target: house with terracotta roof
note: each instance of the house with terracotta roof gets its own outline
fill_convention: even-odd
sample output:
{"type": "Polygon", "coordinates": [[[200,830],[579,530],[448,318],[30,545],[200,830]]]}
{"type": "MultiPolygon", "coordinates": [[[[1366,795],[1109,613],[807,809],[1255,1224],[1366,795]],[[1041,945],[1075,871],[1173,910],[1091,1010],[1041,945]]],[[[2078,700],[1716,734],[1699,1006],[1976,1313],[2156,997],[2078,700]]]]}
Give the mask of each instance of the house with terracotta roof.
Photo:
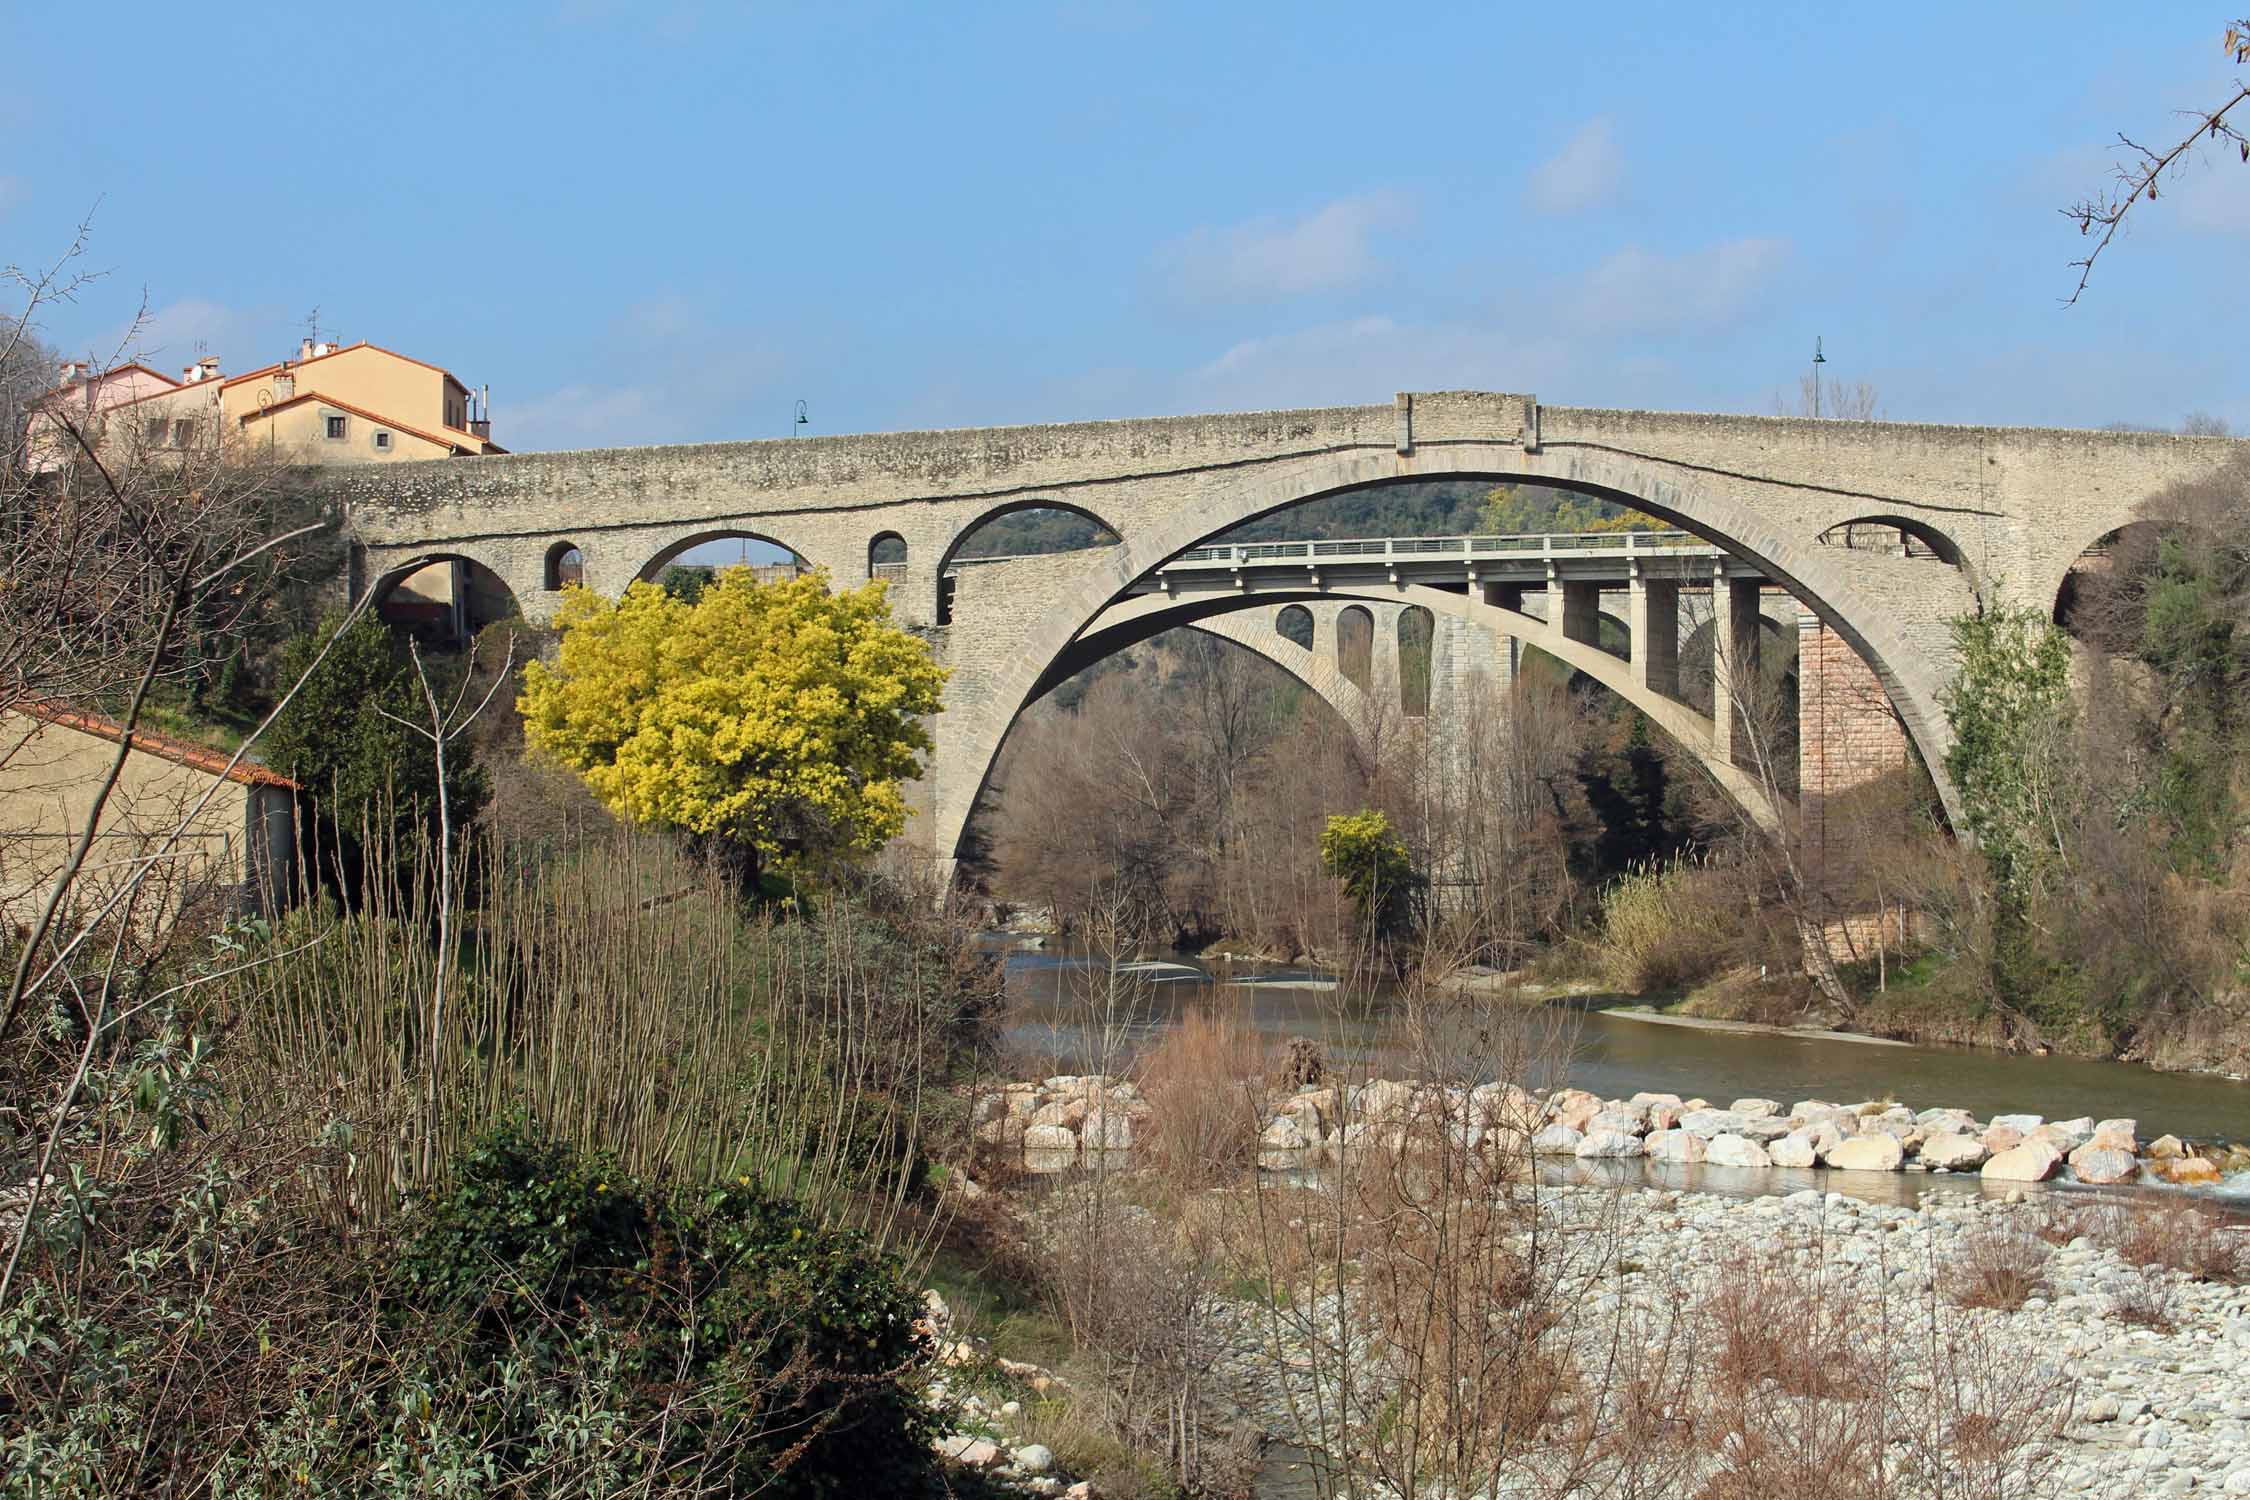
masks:
{"type": "Polygon", "coordinates": [[[63,361],[56,386],[34,402],[26,424],[24,456],[28,472],[41,473],[61,468],[77,457],[78,447],[65,430],[60,419],[68,416],[73,426],[89,432],[100,429],[102,417],[110,408],[176,389],[181,383],[138,361],[98,372],[86,361],[63,361]]]}
{"type": "Polygon", "coordinates": [[[32,415],[32,450],[50,460],[38,468],[60,467],[76,450],[59,425],[60,418],[98,418],[101,447],[152,456],[218,447],[285,463],[318,465],[398,462],[505,452],[490,439],[489,391],[476,392],[446,369],[365,341],[347,345],[305,339],[296,356],[232,376],[223,375],[217,356],[202,356],[174,381],[142,366],[127,367],[154,377],[93,409],[74,404],[65,387],[44,399],[32,415]]]}
{"type": "Polygon", "coordinates": [[[124,744],[127,751],[72,899],[83,910],[98,905],[140,875],[129,916],[142,927],[186,909],[273,910],[285,901],[295,881],[297,785],[251,758],[142,729],[131,734],[103,715],[52,704],[22,703],[0,714],[0,919],[16,930],[27,930],[55,889],[124,744]]]}

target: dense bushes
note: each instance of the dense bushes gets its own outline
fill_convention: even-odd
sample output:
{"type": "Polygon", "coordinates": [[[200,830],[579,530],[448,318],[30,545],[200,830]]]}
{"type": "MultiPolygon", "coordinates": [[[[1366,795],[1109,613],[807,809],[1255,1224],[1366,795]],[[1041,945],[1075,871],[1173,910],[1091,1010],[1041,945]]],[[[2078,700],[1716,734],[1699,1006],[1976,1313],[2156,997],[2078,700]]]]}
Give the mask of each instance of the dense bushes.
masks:
{"type": "MultiPolygon", "coordinates": [[[[0,1319],[8,1357],[0,1374],[0,1495],[50,1497],[138,1494],[605,1495],[646,1483],[649,1494],[834,1494],[911,1482],[926,1459],[922,1414],[899,1378],[918,1353],[914,1298],[894,1265],[853,1231],[824,1228],[790,1205],[735,1187],[701,1196],[628,1178],[608,1162],[515,1126],[491,1133],[463,1159],[456,1186],[412,1220],[399,1249],[344,1233],[310,1183],[344,1164],[340,1141],[277,1162],[208,1154],[209,1137],[141,1151],[109,1190],[65,1195],[39,1223],[34,1282],[0,1319]]],[[[238,1129],[222,1137],[238,1153],[255,1143],[238,1129]]],[[[239,1102],[211,1095],[206,1107],[239,1111],[239,1102]]]]}
{"type": "Polygon", "coordinates": [[[146,990],[193,1009],[120,1008],[89,1028],[70,1004],[0,1052],[0,1141],[11,1185],[39,1173],[48,1120],[60,1123],[40,1202],[0,1188],[0,1257],[27,1216],[25,1250],[0,1309],[0,1495],[224,1494],[537,1495],[893,1492],[915,1482],[928,1450],[900,1371],[914,1358],[914,1299],[891,1252],[929,1151],[925,1097],[976,1037],[981,975],[946,922],[839,897],[817,919],[783,923],[741,911],[724,880],[642,835],[585,841],[566,858],[520,863],[495,851],[484,901],[448,959],[417,876],[386,884],[363,910],[305,909],[273,931],[230,932],[205,961],[145,976],[146,990]]]}
{"type": "MultiPolygon", "coordinates": [[[[894,1267],[855,1232],[824,1228],[793,1206],[732,1183],[699,1196],[635,1181],[602,1155],[586,1155],[512,1122],[487,1135],[461,1161],[455,1185],[414,1227],[396,1271],[397,1310],[424,1314],[459,1339],[471,1379],[488,1379],[513,1362],[548,1368],[597,1363],[606,1373],[614,1438],[634,1449],[622,1472],[693,1472],[722,1492],[743,1493],[773,1483],[783,1494],[828,1495],[894,1487],[919,1470],[928,1436],[925,1415],[898,1382],[921,1350],[913,1322],[919,1305],[894,1267]]],[[[529,1412],[530,1430],[486,1433],[487,1445],[509,1454],[536,1442],[547,1412],[529,1412]]]]}

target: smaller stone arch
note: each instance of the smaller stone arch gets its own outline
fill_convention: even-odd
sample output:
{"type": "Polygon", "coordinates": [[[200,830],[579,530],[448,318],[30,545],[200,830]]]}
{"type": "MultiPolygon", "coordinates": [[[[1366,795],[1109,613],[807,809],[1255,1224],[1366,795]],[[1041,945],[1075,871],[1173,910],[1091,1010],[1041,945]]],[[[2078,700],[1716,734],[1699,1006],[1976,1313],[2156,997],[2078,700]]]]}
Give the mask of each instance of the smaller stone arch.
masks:
{"type": "Polygon", "coordinates": [[[698,532],[676,539],[651,557],[635,575],[637,581],[662,582],[665,571],[697,550],[719,543],[740,543],[738,558],[721,558],[684,565],[712,569],[745,564],[759,570],[760,581],[777,581],[811,571],[811,567],[802,554],[775,536],[745,529],[721,527],[698,532]]]}
{"type": "Polygon", "coordinates": [[[561,540],[549,547],[544,557],[542,573],[542,588],[548,592],[558,592],[567,587],[582,586],[584,582],[585,562],[582,550],[573,541],[561,540]]]}
{"type": "Polygon", "coordinates": [[[2158,569],[2167,537],[2177,537],[2188,547],[2219,553],[2235,543],[2199,520],[2172,515],[2153,515],[2125,522],[2083,549],[2062,578],[2054,595],[2051,621],[2076,641],[2108,651],[2130,650],[2142,626],[2146,601],[2145,588],[2158,569]]]}
{"type": "Polygon", "coordinates": [[[1308,651],[1314,649],[1317,631],[1316,622],[1311,611],[1303,605],[1292,604],[1284,607],[1276,614],[1274,627],[1277,634],[1308,651]]]}
{"type": "Polygon", "coordinates": [[[905,538],[896,531],[884,531],[873,537],[868,544],[867,577],[885,581],[895,588],[903,585],[906,579],[909,551],[905,538]]]}
{"type": "Polygon", "coordinates": [[[376,583],[372,607],[379,619],[428,643],[451,646],[469,641],[487,626],[523,615],[515,593],[500,575],[478,560],[461,554],[443,554],[430,558],[419,567],[385,576],[376,583]]]}
{"type": "Polygon", "coordinates": [[[1963,553],[1954,539],[1918,518],[1894,515],[1869,515],[1837,523],[1821,533],[1817,539],[1821,545],[1882,554],[1912,560],[1935,559],[1957,568],[1963,567],[1963,553]]]}
{"type": "Polygon", "coordinates": [[[1432,691],[1435,619],[1427,608],[1416,605],[1400,610],[1395,625],[1399,670],[1399,704],[1401,712],[1408,717],[1425,718],[1429,713],[1432,691]]]}
{"type": "Polygon", "coordinates": [[[1339,671],[1363,692],[1372,691],[1373,681],[1374,617],[1367,607],[1355,604],[1338,611],[1335,626],[1337,664],[1339,671]]]}
{"type": "Polygon", "coordinates": [[[939,560],[935,620],[940,627],[952,622],[955,571],[962,562],[1012,556],[1077,552],[1092,548],[1121,545],[1122,537],[1109,523],[1085,507],[1048,497],[1032,497],[992,507],[962,526],[948,542],[939,560]],[[1066,518],[1052,535],[1032,535],[994,551],[977,538],[997,522],[1034,514],[1066,518]],[[1071,518],[1085,525],[1072,526],[1071,518]]]}

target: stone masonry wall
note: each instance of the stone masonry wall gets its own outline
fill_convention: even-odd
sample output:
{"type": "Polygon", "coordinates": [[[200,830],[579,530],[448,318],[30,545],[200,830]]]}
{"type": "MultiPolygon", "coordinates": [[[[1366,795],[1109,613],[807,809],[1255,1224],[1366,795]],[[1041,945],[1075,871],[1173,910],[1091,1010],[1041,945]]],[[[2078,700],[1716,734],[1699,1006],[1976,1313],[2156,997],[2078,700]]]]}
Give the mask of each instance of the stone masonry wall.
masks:
{"type": "Polygon", "coordinates": [[[1831,942],[1855,953],[1872,941],[1880,918],[1863,883],[1866,842],[1903,830],[1906,809],[1903,784],[1907,761],[1907,738],[1873,670],[1843,638],[1806,611],[1798,624],[1800,805],[1806,860],[1817,886],[1833,910],[1831,942]]]}

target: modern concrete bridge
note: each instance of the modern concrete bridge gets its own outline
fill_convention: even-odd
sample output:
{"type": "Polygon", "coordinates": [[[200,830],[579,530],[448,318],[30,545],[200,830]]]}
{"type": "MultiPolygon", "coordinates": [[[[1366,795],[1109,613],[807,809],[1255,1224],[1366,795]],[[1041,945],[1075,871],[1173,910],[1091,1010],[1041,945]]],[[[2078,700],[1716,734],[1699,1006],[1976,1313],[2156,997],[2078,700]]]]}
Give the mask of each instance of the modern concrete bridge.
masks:
{"type": "MultiPolygon", "coordinates": [[[[2148,434],[1737,417],[1543,406],[1529,395],[1435,391],[1363,407],[493,457],[336,470],[321,477],[347,511],[353,586],[364,588],[413,558],[460,558],[537,619],[551,610],[566,561],[576,559],[587,585],[612,594],[701,541],[748,534],[784,545],[842,582],[870,576],[878,547],[905,550],[896,607],[954,669],[920,831],[940,859],[951,857],[999,747],[1022,710],[1102,645],[1165,627],[1153,580],[1177,574],[1173,624],[1210,611],[1211,592],[1177,570],[1216,560],[1186,555],[1245,521],[1359,486],[1460,478],[1557,486],[1625,504],[1693,533],[1726,557],[1705,560],[1737,640],[1753,571],[1804,607],[1831,657],[1860,663],[1953,802],[1941,765],[1948,738],[1938,696],[1954,669],[1945,620],[2001,597],[2050,608],[2070,566],[2165,485],[2210,474],[2236,451],[2232,440],[2148,434]],[[1114,548],[962,569],[949,602],[940,587],[965,537],[994,516],[1032,507],[1071,509],[1102,522],[1121,540],[1114,548]],[[1864,534],[1904,541],[1899,547],[1849,545],[1864,534]]],[[[1290,593],[1413,602],[1505,632],[1528,630],[1533,594],[1562,621],[1542,641],[1582,648],[1587,580],[1512,571],[1463,554],[1457,590],[1409,573],[1362,576],[1300,567],[1290,593]]],[[[1666,697],[1663,653],[1652,647],[1627,669],[1632,691],[1666,697]]],[[[1665,588],[1692,586],[1646,557],[1640,608],[1662,616],[1665,588]]],[[[1731,731],[1709,722],[1712,754],[1731,731]]],[[[1268,575],[1253,568],[1245,601],[1268,575]]]]}

